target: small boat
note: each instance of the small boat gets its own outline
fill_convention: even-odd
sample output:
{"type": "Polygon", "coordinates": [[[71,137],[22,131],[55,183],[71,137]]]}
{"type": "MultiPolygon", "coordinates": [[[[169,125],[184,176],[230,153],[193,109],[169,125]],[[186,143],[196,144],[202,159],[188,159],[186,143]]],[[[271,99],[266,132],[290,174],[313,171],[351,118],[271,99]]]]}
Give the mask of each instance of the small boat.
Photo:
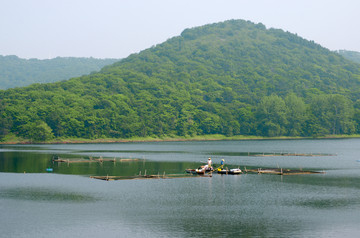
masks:
{"type": "Polygon", "coordinates": [[[47,170],[45,171],[49,172],[53,172],[53,168],[49,167],[45,169],[47,170]]]}
{"type": "Polygon", "coordinates": [[[213,171],[214,171],[212,167],[210,168],[201,168],[201,167],[197,169],[188,169],[184,170],[188,173],[195,174],[201,174],[199,175],[209,173],[213,171]]]}
{"type": "Polygon", "coordinates": [[[231,175],[241,174],[242,172],[243,171],[239,168],[234,168],[236,169],[229,169],[231,170],[225,169],[220,169],[217,171],[219,175],[220,174],[233,174],[231,175]]]}

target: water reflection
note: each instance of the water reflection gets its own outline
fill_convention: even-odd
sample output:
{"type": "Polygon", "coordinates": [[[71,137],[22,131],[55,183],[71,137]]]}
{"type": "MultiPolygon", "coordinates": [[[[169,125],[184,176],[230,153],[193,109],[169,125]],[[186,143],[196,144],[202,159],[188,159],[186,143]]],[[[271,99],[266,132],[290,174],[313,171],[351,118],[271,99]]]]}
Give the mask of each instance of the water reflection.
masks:
{"type": "Polygon", "coordinates": [[[66,162],[53,162],[53,155],[31,152],[33,153],[15,152],[2,152],[0,155],[0,172],[31,173],[46,173],[47,168],[52,168],[54,173],[80,175],[91,175],[104,176],[108,175],[115,176],[130,176],[147,173],[148,174],[173,174],[184,173],[185,169],[189,168],[198,167],[200,163],[186,162],[156,162],[143,159],[122,159],[116,158],[107,160],[95,160],[83,159],[79,156],[63,160],[66,162]]]}

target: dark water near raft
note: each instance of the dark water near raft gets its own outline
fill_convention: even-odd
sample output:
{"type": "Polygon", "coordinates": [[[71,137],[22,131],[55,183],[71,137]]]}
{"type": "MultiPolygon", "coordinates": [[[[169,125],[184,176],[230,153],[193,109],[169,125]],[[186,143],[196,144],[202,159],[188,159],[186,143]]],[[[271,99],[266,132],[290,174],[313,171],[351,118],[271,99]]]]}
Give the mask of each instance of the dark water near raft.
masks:
{"type": "Polygon", "coordinates": [[[360,139],[332,139],[334,140],[237,141],[135,143],[107,144],[43,145],[0,146],[0,229],[2,237],[190,237],[224,237],[228,236],[259,237],[356,237],[360,231],[360,139]],[[246,174],[231,176],[214,175],[213,177],[142,180],[121,180],[108,182],[88,178],[92,175],[105,175],[130,176],[141,173],[154,174],[162,174],[183,173],[186,168],[195,168],[204,163],[210,156],[217,165],[223,157],[228,167],[275,167],[323,171],[327,174],[297,175],[287,176],[246,174]],[[51,157],[55,154],[63,158],[77,159],[90,157],[116,158],[116,162],[90,163],[53,163],[51,157]],[[281,156],[263,157],[251,156],[256,153],[281,153],[328,154],[328,156],[281,156]],[[48,166],[54,169],[53,173],[46,173],[48,166]],[[124,160],[129,158],[136,159],[132,161],[124,160]]]}

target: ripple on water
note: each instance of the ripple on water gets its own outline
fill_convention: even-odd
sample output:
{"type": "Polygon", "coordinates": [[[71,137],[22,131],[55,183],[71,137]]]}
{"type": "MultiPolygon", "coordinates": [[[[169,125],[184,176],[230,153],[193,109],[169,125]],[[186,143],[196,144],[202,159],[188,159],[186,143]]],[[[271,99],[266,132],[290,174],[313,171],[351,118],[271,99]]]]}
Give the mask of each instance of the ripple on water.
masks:
{"type": "Polygon", "coordinates": [[[86,194],[82,194],[74,192],[58,191],[54,189],[46,188],[28,188],[19,187],[15,188],[2,189],[0,192],[0,197],[5,198],[19,200],[35,201],[48,202],[77,202],[81,203],[86,202],[92,202],[96,201],[96,198],[92,196],[86,194]]]}

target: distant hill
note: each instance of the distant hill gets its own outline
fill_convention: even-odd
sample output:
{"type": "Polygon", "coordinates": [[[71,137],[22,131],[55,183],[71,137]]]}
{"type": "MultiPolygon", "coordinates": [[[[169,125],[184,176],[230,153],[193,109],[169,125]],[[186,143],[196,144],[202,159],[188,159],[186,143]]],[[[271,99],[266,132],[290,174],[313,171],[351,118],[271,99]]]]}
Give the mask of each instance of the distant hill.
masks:
{"type": "Polygon", "coordinates": [[[52,59],[41,60],[35,59],[22,59],[16,56],[0,56],[0,89],[5,89],[9,88],[26,86],[35,83],[46,83],[59,81],[88,74],[94,71],[98,71],[103,67],[119,60],[115,59],[104,59],[86,58],[64,57],[59,57],[52,59]]]}
{"type": "Polygon", "coordinates": [[[99,72],[61,82],[33,85],[23,88],[10,89],[0,92],[0,136],[13,135],[33,141],[44,141],[56,138],[114,138],[180,136],[187,137],[202,135],[222,134],[227,136],[240,135],[275,136],[314,136],[332,134],[349,134],[360,133],[360,69],[359,65],[311,41],[306,40],[294,34],[277,29],[268,29],[263,25],[241,20],[232,20],[184,30],[180,36],[174,37],[160,44],[105,67],[99,72]]]}
{"type": "Polygon", "coordinates": [[[354,62],[359,63],[360,63],[360,52],[353,51],[341,50],[340,50],[336,52],[338,52],[338,53],[347,59],[348,59],[354,62]]]}

